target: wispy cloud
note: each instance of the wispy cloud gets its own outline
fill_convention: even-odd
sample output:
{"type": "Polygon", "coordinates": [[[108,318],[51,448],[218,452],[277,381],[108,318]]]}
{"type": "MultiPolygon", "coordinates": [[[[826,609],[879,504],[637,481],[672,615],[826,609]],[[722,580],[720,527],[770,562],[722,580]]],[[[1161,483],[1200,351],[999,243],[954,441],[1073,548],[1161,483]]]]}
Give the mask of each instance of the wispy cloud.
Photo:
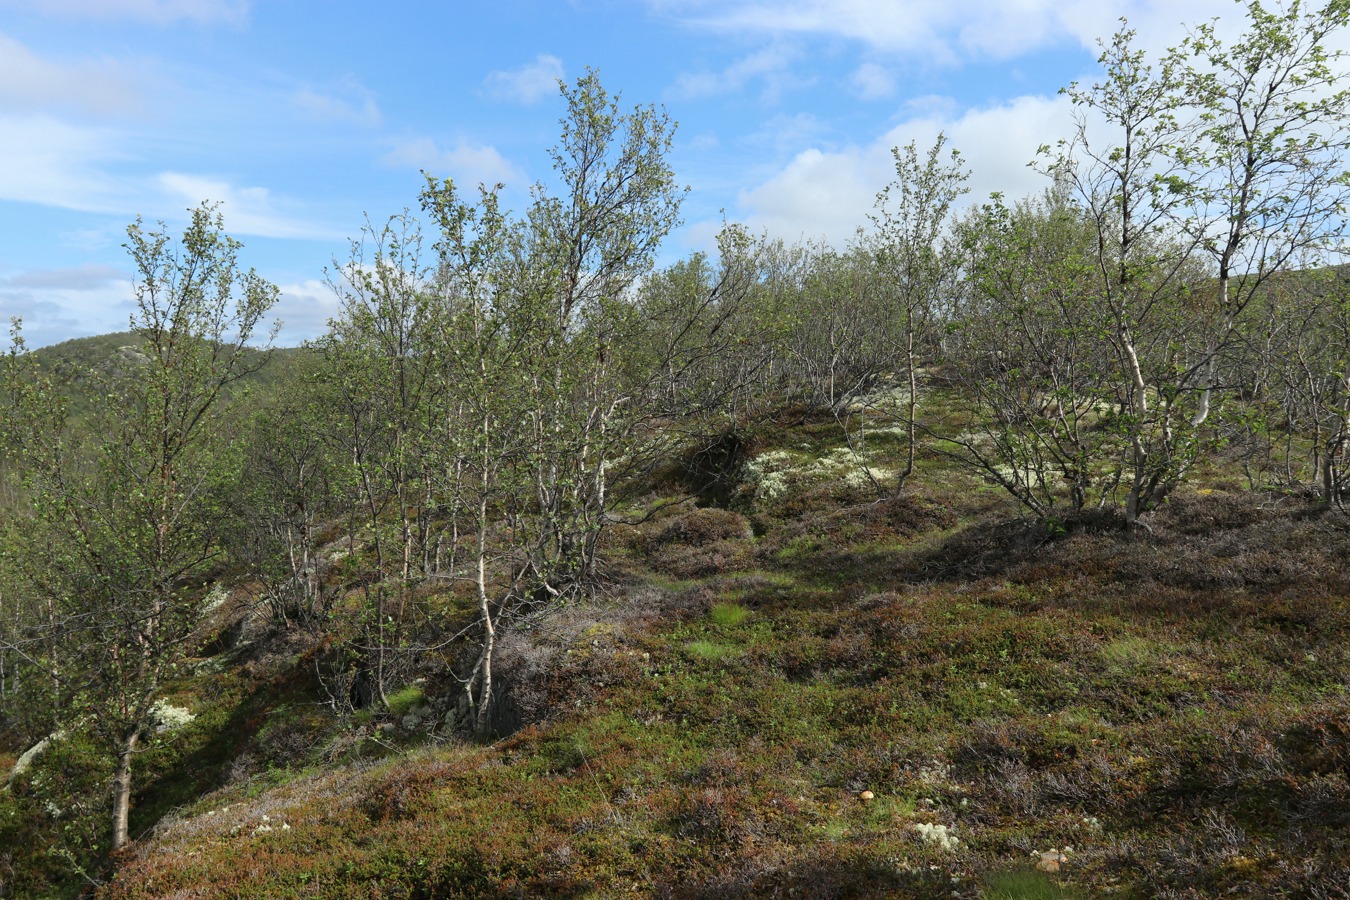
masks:
{"type": "Polygon", "coordinates": [[[956,63],[964,58],[1009,59],[1059,41],[1072,41],[1092,49],[1097,38],[1114,33],[1119,18],[1125,15],[1140,32],[1166,43],[1180,39],[1183,20],[1194,22],[1233,11],[1231,0],[1187,0],[1184,11],[1178,4],[1160,4],[1150,0],[934,0],[883,3],[876,0],[647,0],[651,7],[693,26],[734,34],[801,35],[847,38],[881,51],[897,52],[940,63],[956,63]]]}
{"type": "Polygon", "coordinates": [[[787,89],[809,83],[792,72],[792,63],[797,54],[794,49],[784,46],[772,46],[749,55],[718,71],[707,70],[682,73],[668,93],[674,99],[695,99],[740,92],[753,82],[761,85],[761,97],[767,102],[777,101],[787,89]]]}
{"type": "Polygon", "coordinates": [[[126,157],[121,136],[109,129],[75,125],[44,115],[9,115],[0,113],[0,134],[7,136],[0,143],[0,199],[11,200],[91,211],[109,211],[121,208],[116,196],[123,191],[105,169],[126,157]]]}
{"type": "Polygon", "coordinates": [[[558,92],[558,82],[565,76],[561,58],[547,54],[539,54],[533,62],[517,69],[492,71],[483,81],[483,90],[486,95],[495,100],[530,105],[558,92]]]}
{"type": "Polygon", "coordinates": [[[31,270],[0,277],[0,287],[19,288],[63,289],[81,291],[103,288],[114,282],[124,282],[128,279],[125,271],[114,266],[86,263],[75,267],[31,270]]]}
{"type": "Polygon", "coordinates": [[[278,197],[265,187],[239,186],[224,178],[171,171],[154,174],[129,174],[124,170],[137,159],[127,148],[127,137],[111,129],[70,124],[44,115],[0,115],[0,133],[8,137],[0,143],[0,199],[130,218],[136,214],[173,219],[204,201],[220,202],[231,233],[283,238],[342,238],[333,228],[304,219],[293,201],[278,197]]]}
{"type": "Polygon", "coordinates": [[[502,183],[520,185],[525,179],[521,172],[494,147],[472,143],[461,139],[453,147],[443,148],[430,138],[415,138],[401,143],[384,156],[383,160],[387,165],[424,169],[433,174],[448,174],[461,183],[474,185],[502,183]]]}
{"type": "Polygon", "coordinates": [[[112,61],[84,61],[73,63],[59,62],[40,56],[18,41],[0,33],[0,109],[23,112],[59,110],[106,116],[139,111],[142,104],[128,66],[112,61]]]}
{"type": "Polygon", "coordinates": [[[163,198],[153,205],[157,208],[176,205],[175,210],[195,207],[204,202],[218,203],[225,220],[226,230],[232,234],[279,238],[336,239],[342,237],[337,231],[289,214],[283,208],[286,204],[274,197],[269,189],[262,187],[240,187],[220,178],[172,172],[158,174],[155,180],[163,198]]]}
{"type": "Polygon", "coordinates": [[[301,88],[292,95],[292,103],[313,121],[355,125],[362,127],[376,127],[382,123],[382,114],[373,92],[354,80],[348,80],[339,85],[335,91],[320,92],[308,87],[301,88]]]}
{"type": "Polygon", "coordinates": [[[863,100],[874,100],[890,98],[896,93],[897,85],[893,73],[876,63],[863,63],[851,74],[850,81],[855,93],[863,100]]]}
{"type": "Polygon", "coordinates": [[[97,20],[126,20],[161,25],[188,22],[199,24],[219,24],[242,25],[248,20],[250,0],[44,0],[40,3],[34,3],[30,0],[0,0],[0,6],[40,12],[66,18],[97,20]]]}

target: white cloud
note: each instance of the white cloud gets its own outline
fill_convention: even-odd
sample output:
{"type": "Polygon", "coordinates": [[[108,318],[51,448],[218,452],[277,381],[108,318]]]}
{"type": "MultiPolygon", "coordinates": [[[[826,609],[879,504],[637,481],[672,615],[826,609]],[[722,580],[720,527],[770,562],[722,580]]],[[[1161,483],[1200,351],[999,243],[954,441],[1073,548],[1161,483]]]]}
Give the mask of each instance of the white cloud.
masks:
{"type": "Polygon", "coordinates": [[[337,93],[321,93],[308,87],[301,88],[292,95],[292,103],[314,121],[331,122],[367,127],[376,127],[382,123],[382,114],[373,92],[353,80],[341,84],[337,93]]]}
{"type": "Polygon", "coordinates": [[[58,269],[30,270],[0,278],[0,286],[15,288],[64,289],[81,291],[102,288],[115,281],[126,281],[126,272],[116,267],[92,263],[87,263],[78,266],[58,269]]]}
{"type": "Polygon", "coordinates": [[[33,11],[35,7],[41,12],[62,17],[97,20],[127,20],[166,25],[181,21],[208,24],[218,23],[240,25],[248,19],[250,0],[41,0],[40,4],[29,0],[0,0],[0,7],[16,8],[33,11]]]}
{"type": "Polygon", "coordinates": [[[278,284],[280,294],[277,306],[272,310],[271,318],[280,320],[282,324],[277,340],[277,346],[296,346],[304,341],[318,337],[326,331],[328,320],[337,316],[340,311],[338,299],[332,288],[322,280],[310,279],[299,282],[278,284]]]}
{"type": "Polygon", "coordinates": [[[428,138],[417,138],[400,143],[383,158],[387,165],[422,168],[434,175],[448,174],[462,184],[469,185],[502,183],[519,185],[525,180],[520,171],[496,149],[489,145],[477,145],[461,139],[452,148],[444,149],[428,138]]]}
{"type": "Polygon", "coordinates": [[[0,133],[6,136],[0,143],[0,199],[42,204],[89,211],[110,211],[120,208],[117,198],[121,191],[114,180],[102,170],[105,165],[126,158],[120,136],[106,129],[71,125],[44,115],[0,115],[0,133]]]}
{"type": "Polygon", "coordinates": [[[852,236],[858,226],[866,225],[877,192],[895,177],[891,148],[914,142],[922,149],[930,147],[940,132],[947,134],[949,146],[961,151],[971,172],[969,200],[982,200],[995,190],[1014,197],[1040,190],[1047,185],[1045,178],[1027,167],[1039,146],[1057,136],[1072,133],[1069,102],[1063,97],[1024,96],[1000,105],[954,114],[948,106],[931,102],[924,104],[924,113],[893,128],[869,144],[830,151],[812,148],[799,152],[786,166],[757,186],[743,190],[737,198],[741,216],[748,224],[789,240],[822,237],[840,246],[852,236]]]}
{"type": "Polygon", "coordinates": [[[895,94],[897,86],[894,76],[890,71],[875,63],[863,63],[852,74],[850,80],[855,93],[863,100],[875,100],[889,98],[895,94]]]}
{"type": "Polygon", "coordinates": [[[691,136],[684,143],[686,149],[698,152],[712,152],[721,146],[721,140],[716,132],[707,131],[691,136]]]}
{"type": "Polygon", "coordinates": [[[558,57],[547,54],[539,54],[533,62],[517,69],[493,71],[485,78],[483,85],[485,94],[495,100],[531,105],[558,92],[558,82],[563,78],[564,72],[562,61],[558,57]]]}
{"type": "Polygon", "coordinates": [[[0,199],[126,217],[143,214],[148,218],[178,219],[184,211],[205,201],[220,202],[230,233],[283,238],[342,238],[338,231],[303,219],[285,209],[289,204],[262,187],[237,186],[222,178],[167,171],[154,175],[130,175],[116,170],[137,160],[125,148],[126,138],[110,129],[71,125],[43,115],[0,115],[0,133],[8,138],[0,143],[0,199]]]}
{"type": "MultiPolygon", "coordinates": [[[[25,342],[31,347],[39,347],[76,337],[126,330],[135,305],[133,283],[125,271],[109,266],[91,264],[65,269],[35,269],[0,275],[0,314],[5,328],[11,315],[22,319],[25,342]]],[[[331,287],[317,278],[279,285],[279,301],[267,319],[282,321],[276,341],[278,346],[294,346],[325,333],[329,319],[339,314],[339,303],[331,287]]]]}
{"type": "Polygon", "coordinates": [[[68,269],[28,270],[0,277],[0,315],[7,321],[12,316],[22,318],[25,342],[31,347],[40,347],[74,337],[126,330],[132,308],[132,284],[124,271],[105,266],[87,265],[68,269]]]}
{"type": "Polygon", "coordinates": [[[1059,41],[1072,41],[1093,49],[1097,38],[1112,35],[1124,15],[1152,48],[1175,43],[1185,34],[1181,21],[1196,22],[1235,12],[1232,0],[1188,0],[1184,5],[1159,3],[1154,0],[906,0],[700,0],[647,0],[652,7],[683,19],[689,25],[735,34],[804,35],[847,38],[881,51],[903,53],[942,63],[954,63],[965,57],[1009,59],[1059,41]]]}
{"type": "Polygon", "coordinates": [[[56,108],[103,115],[138,111],[141,104],[126,67],[117,63],[106,61],[63,64],[41,57],[13,38],[0,33],[0,108],[23,112],[46,111],[56,108]]]}
{"type": "Polygon", "coordinates": [[[752,133],[743,140],[746,145],[754,147],[772,147],[774,156],[778,158],[805,145],[823,142],[832,129],[828,122],[809,112],[779,113],[767,119],[752,133]]]}
{"type": "Polygon", "coordinates": [[[165,172],[158,175],[154,181],[162,196],[152,205],[157,209],[171,208],[175,214],[186,208],[194,208],[204,202],[219,203],[228,234],[281,238],[319,238],[336,239],[342,237],[338,232],[288,215],[278,208],[278,203],[266,187],[239,187],[221,179],[183,173],[165,172]]]}
{"type": "Polygon", "coordinates": [[[705,71],[682,73],[668,92],[673,99],[696,99],[742,91],[754,80],[763,84],[762,98],[767,102],[775,102],[787,89],[807,82],[792,73],[791,65],[797,54],[795,50],[782,46],[773,46],[746,56],[719,72],[705,71]]]}

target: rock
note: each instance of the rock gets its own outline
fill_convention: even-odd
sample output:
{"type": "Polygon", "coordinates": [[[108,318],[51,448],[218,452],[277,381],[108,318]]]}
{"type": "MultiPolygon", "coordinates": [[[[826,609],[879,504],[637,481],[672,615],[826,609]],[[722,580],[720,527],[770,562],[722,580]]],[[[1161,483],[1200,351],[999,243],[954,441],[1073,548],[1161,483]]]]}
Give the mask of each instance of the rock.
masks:
{"type": "Polygon", "coordinates": [[[874,799],[874,793],[869,790],[863,790],[858,795],[859,799],[864,802],[870,801],[874,799]]]}
{"type": "Polygon", "coordinates": [[[1067,862],[1067,857],[1063,853],[1056,849],[1051,850],[1038,853],[1039,858],[1036,864],[1036,868],[1047,873],[1055,873],[1060,871],[1062,863],[1067,862]]]}
{"type": "Polygon", "coordinates": [[[6,784],[7,786],[30,768],[34,760],[54,742],[60,740],[65,736],[65,732],[61,730],[49,735],[41,740],[26,751],[17,759],[9,774],[6,784]]]}

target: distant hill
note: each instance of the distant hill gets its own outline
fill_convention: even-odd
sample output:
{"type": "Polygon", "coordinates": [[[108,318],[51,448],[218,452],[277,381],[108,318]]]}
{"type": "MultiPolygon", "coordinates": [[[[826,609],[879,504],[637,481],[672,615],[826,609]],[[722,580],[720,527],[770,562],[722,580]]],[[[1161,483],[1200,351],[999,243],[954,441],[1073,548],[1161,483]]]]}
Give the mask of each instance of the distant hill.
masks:
{"type": "MultiPolygon", "coordinates": [[[[88,411],[87,393],[91,387],[91,376],[98,374],[115,374],[142,361],[143,338],[135,332],[126,331],[69,340],[32,351],[33,358],[60,381],[69,384],[68,396],[77,418],[88,411]]],[[[234,387],[236,391],[242,386],[265,396],[272,395],[293,378],[293,364],[309,352],[303,348],[276,348],[268,350],[250,350],[250,364],[261,363],[260,367],[234,387]]]]}

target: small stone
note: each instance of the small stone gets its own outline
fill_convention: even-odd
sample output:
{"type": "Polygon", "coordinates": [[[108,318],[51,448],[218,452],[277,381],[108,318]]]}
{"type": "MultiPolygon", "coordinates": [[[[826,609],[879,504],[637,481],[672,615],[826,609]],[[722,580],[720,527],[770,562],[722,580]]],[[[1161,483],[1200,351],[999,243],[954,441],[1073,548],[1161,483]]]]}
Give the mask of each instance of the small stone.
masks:
{"type": "Polygon", "coordinates": [[[874,793],[869,790],[863,790],[858,795],[860,800],[866,802],[874,799],[874,793]]]}

